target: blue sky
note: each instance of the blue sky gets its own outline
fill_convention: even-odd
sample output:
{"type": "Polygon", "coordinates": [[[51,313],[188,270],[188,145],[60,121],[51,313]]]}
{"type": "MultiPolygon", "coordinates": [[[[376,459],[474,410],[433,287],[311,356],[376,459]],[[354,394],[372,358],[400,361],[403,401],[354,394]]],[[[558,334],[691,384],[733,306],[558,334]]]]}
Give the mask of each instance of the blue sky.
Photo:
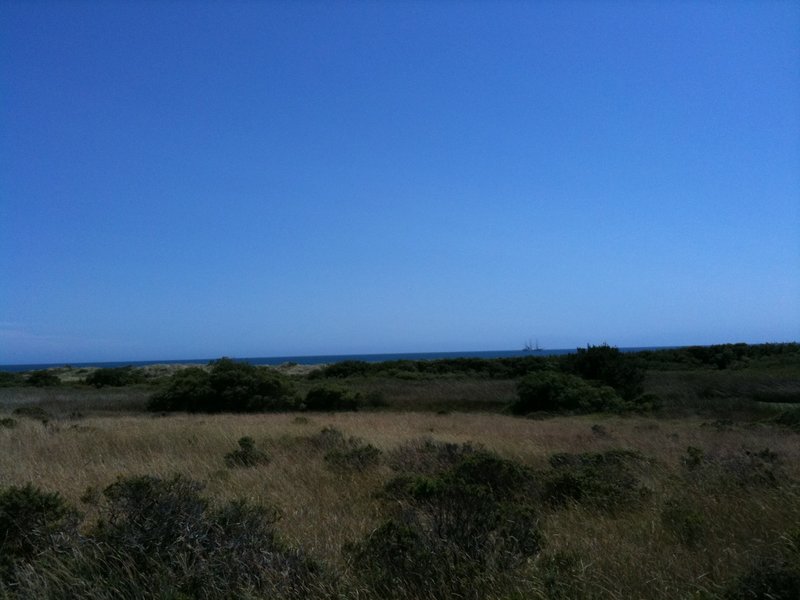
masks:
{"type": "Polygon", "coordinates": [[[520,348],[529,337],[552,349],[602,342],[623,346],[800,340],[800,4],[787,2],[3,2],[0,13],[0,363],[51,362],[520,348]]]}

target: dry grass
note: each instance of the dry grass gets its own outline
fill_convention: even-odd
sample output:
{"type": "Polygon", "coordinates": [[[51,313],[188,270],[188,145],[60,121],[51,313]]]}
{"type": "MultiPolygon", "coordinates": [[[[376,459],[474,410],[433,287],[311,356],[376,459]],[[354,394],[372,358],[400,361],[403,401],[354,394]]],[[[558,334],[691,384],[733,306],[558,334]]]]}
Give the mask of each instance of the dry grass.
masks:
{"type": "Polygon", "coordinates": [[[0,486],[31,482],[44,489],[58,491],[77,504],[87,487],[102,489],[121,475],[146,474],[168,476],[177,473],[206,482],[208,495],[218,500],[240,497],[277,504],[284,515],[279,528],[287,538],[322,559],[338,564],[343,542],[360,539],[380,522],[381,506],[372,494],[393,474],[385,463],[362,473],[338,473],[327,468],[321,453],[305,439],[329,425],[387,451],[409,440],[426,436],[443,441],[480,443],[502,455],[544,469],[549,455],[558,452],[598,452],[613,448],[635,449],[654,460],[640,475],[653,496],[638,510],[613,519],[577,506],[565,511],[543,511],[542,524],[548,556],[561,549],[580,558],[578,572],[569,575],[598,598],[677,598],[701,590],[716,590],[745,569],[754,555],[769,555],[786,529],[800,522],[800,447],[797,434],[767,426],[704,426],[700,418],[669,419],[602,417],[569,417],[533,421],[494,414],[462,413],[451,414],[374,412],[370,413],[241,415],[191,416],[121,416],[51,421],[47,425],[21,418],[18,427],[0,430],[0,486]],[[692,479],[680,462],[688,446],[701,447],[708,457],[725,457],[768,448],[776,454],[786,479],[771,487],[709,487],[709,481],[692,479]],[[662,527],[660,515],[667,501],[677,498],[704,516],[704,533],[696,548],[680,544],[662,527]],[[247,434],[272,457],[270,464],[247,469],[226,469],[224,457],[247,434]]]}

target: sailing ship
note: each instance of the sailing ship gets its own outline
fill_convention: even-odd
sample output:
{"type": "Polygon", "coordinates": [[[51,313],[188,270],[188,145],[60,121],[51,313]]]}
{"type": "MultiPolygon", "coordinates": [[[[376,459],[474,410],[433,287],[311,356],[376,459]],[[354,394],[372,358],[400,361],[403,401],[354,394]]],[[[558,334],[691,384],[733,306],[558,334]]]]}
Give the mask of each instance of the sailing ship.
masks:
{"type": "Polygon", "coordinates": [[[544,351],[539,345],[538,338],[533,345],[530,340],[524,345],[523,350],[524,352],[533,353],[539,353],[544,351]]]}

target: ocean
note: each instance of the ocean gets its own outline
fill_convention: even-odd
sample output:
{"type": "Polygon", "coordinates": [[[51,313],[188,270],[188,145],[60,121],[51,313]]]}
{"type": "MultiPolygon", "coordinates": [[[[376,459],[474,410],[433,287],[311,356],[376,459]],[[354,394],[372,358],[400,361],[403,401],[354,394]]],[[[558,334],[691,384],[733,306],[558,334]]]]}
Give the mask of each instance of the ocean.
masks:
{"type": "MultiPolygon", "coordinates": [[[[538,351],[512,350],[465,351],[441,352],[365,354],[252,357],[230,357],[255,365],[278,365],[286,363],[307,364],[327,364],[349,360],[372,362],[379,362],[395,360],[431,360],[457,358],[501,358],[531,356],[557,356],[576,352],[574,348],[568,349],[543,349],[538,351]]],[[[67,366],[72,367],[94,367],[109,368],[127,366],[144,366],[156,364],[192,364],[205,365],[216,358],[204,358],[202,359],[178,359],[133,361],[55,363],[21,364],[0,365],[0,370],[14,372],[18,372],[67,366]]],[[[632,347],[619,349],[624,352],[665,349],[672,347],[632,347]]]]}

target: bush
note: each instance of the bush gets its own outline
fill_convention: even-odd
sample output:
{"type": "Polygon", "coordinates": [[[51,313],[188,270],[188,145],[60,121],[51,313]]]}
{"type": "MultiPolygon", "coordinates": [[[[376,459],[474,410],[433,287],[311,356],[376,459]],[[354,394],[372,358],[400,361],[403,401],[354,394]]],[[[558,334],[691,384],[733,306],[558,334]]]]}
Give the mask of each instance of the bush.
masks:
{"type": "Polygon", "coordinates": [[[38,387],[50,387],[59,386],[61,382],[60,378],[55,374],[47,370],[32,371],[27,377],[26,380],[27,385],[38,387]]]}
{"type": "Polygon", "coordinates": [[[88,375],[85,379],[85,383],[100,388],[105,386],[118,387],[140,383],[144,381],[142,373],[131,366],[126,367],[108,368],[101,368],[97,369],[88,375]]]}
{"type": "Polygon", "coordinates": [[[584,349],[579,347],[575,354],[566,355],[563,359],[562,367],[565,371],[579,376],[585,379],[598,382],[611,387],[625,400],[631,401],[642,394],[645,372],[640,360],[635,354],[623,353],[617,348],[604,344],[599,346],[588,346],[584,349]]]}
{"type": "Polygon", "coordinates": [[[341,471],[353,471],[362,472],[371,467],[377,465],[382,454],[381,450],[370,444],[358,444],[346,450],[333,450],[326,454],[324,459],[330,468],[341,471]]]}
{"type": "Polygon", "coordinates": [[[43,423],[47,423],[52,417],[48,412],[39,406],[23,406],[15,409],[12,414],[16,416],[28,418],[41,421],[43,423]]]}
{"type": "Polygon", "coordinates": [[[351,391],[342,388],[329,386],[317,386],[308,391],[305,400],[305,409],[312,411],[340,411],[357,410],[361,404],[361,399],[360,395],[351,391]]]}
{"type": "Polygon", "coordinates": [[[562,506],[571,502],[582,504],[612,514],[637,506],[647,494],[646,488],[642,487],[631,468],[645,460],[640,454],[634,451],[616,449],[600,453],[584,453],[580,454],[558,453],[551,456],[549,460],[553,470],[546,474],[542,494],[543,500],[553,506],[562,506]]]}
{"type": "Polygon", "coordinates": [[[5,371],[0,370],[0,387],[11,387],[15,386],[22,385],[24,382],[23,378],[17,373],[5,371]]]}
{"type": "Polygon", "coordinates": [[[220,412],[259,412],[297,409],[299,403],[290,380],[276,371],[265,367],[259,367],[225,358],[211,363],[209,370],[197,367],[191,367],[177,372],[170,378],[165,389],[153,396],[148,404],[148,410],[155,411],[220,412]]]}
{"type": "Polygon", "coordinates": [[[16,427],[18,423],[17,420],[9,417],[0,418],[0,427],[8,428],[12,428],[16,427]]]}
{"type": "Polygon", "coordinates": [[[527,504],[528,493],[534,474],[523,466],[488,453],[480,453],[465,459],[438,477],[402,477],[388,483],[385,496],[393,498],[393,506],[400,507],[397,514],[385,522],[361,542],[347,547],[346,551],[350,564],[379,597],[483,598],[488,584],[503,574],[520,566],[540,550],[541,540],[535,511],[527,504]]]}
{"type": "Polygon", "coordinates": [[[100,506],[101,518],[80,543],[63,552],[43,555],[18,582],[22,597],[57,597],[194,598],[203,599],[252,597],[303,598],[316,577],[317,567],[301,553],[287,547],[277,538],[274,527],[279,514],[272,508],[236,501],[214,509],[199,493],[202,487],[199,483],[177,476],[170,479],[142,476],[121,479],[104,490],[105,504],[100,506]]]}
{"type": "Polygon", "coordinates": [[[551,371],[539,371],[526,376],[517,385],[518,400],[511,405],[510,409],[513,414],[526,414],[534,412],[577,412],[584,413],[611,410],[622,410],[626,404],[608,387],[596,387],[573,375],[551,371]]]}
{"type": "Polygon", "coordinates": [[[0,491],[0,580],[9,580],[16,564],[32,560],[35,556],[48,548],[62,545],[69,536],[75,533],[77,525],[77,514],[58,493],[48,493],[28,484],[22,487],[13,486],[0,491]]]}
{"type": "Polygon", "coordinates": [[[270,459],[265,451],[255,448],[255,441],[250,437],[246,436],[238,439],[239,448],[225,455],[225,462],[228,467],[251,467],[256,465],[269,463],[270,459]]]}

